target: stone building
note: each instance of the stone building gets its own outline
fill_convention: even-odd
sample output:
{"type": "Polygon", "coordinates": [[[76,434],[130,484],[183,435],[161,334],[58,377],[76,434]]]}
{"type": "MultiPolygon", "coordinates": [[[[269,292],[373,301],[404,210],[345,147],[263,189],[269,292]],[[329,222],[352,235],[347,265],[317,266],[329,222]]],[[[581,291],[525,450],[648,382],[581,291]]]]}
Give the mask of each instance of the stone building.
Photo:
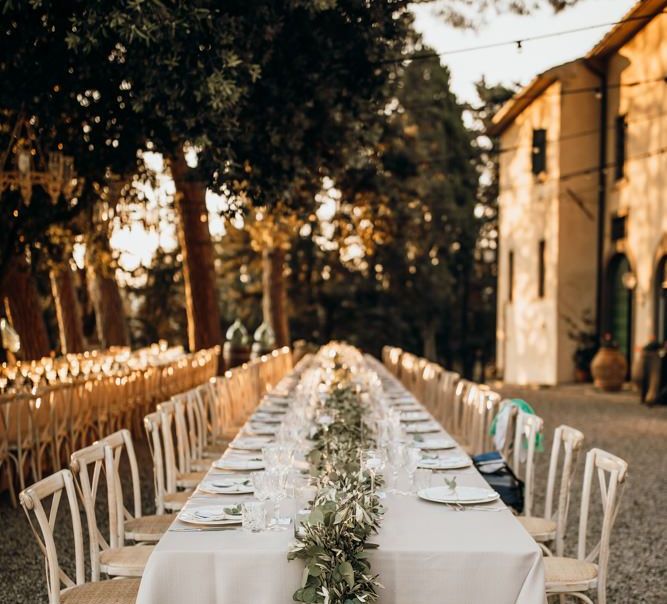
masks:
{"type": "Polygon", "coordinates": [[[654,339],[661,343],[667,341],[667,0],[645,0],[637,4],[585,57],[553,68],[537,76],[495,115],[490,134],[500,138],[499,259],[497,351],[498,366],[506,382],[552,384],[573,381],[575,341],[569,332],[588,315],[597,334],[611,333],[636,372],[642,346],[654,339]]]}

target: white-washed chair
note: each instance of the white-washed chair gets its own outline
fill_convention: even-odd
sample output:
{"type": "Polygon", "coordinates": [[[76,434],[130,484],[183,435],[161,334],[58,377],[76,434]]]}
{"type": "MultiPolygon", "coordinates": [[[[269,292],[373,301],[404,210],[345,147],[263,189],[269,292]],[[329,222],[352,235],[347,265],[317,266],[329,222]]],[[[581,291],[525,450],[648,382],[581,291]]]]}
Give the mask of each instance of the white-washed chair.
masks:
{"type": "Polygon", "coordinates": [[[519,521],[540,546],[547,555],[553,555],[547,544],[555,544],[555,552],[556,556],[562,556],[564,551],[564,538],[566,530],[572,484],[576,468],[577,460],[583,444],[584,436],[580,431],[562,424],[555,429],[550,458],[548,474],[544,513],[542,517],[524,516],[518,517],[519,521]],[[556,481],[559,480],[557,502],[554,510],[554,498],[556,491],[556,481]],[[562,451],[562,462],[559,476],[559,466],[562,451]]]}
{"type": "Polygon", "coordinates": [[[91,565],[91,576],[93,581],[98,580],[101,572],[111,576],[137,577],[142,575],[148,558],[153,550],[153,545],[121,545],[118,540],[119,530],[118,525],[122,518],[118,518],[116,506],[117,496],[116,489],[117,485],[113,476],[109,476],[106,472],[105,446],[102,441],[76,451],[72,454],[70,468],[77,481],[87,520],[91,565]],[[109,537],[105,538],[99,529],[96,516],[96,507],[101,478],[106,482],[107,501],[106,505],[109,523],[109,537]]]}
{"type": "Polygon", "coordinates": [[[539,416],[519,411],[516,416],[514,440],[511,466],[515,475],[524,481],[524,515],[528,517],[532,516],[532,508],[534,493],[535,459],[536,443],[539,435],[542,431],[544,422],[539,416]]]}
{"type": "Polygon", "coordinates": [[[133,445],[132,435],[129,430],[123,429],[104,438],[103,442],[105,446],[105,462],[107,477],[113,476],[115,483],[115,495],[117,537],[116,541],[112,537],[111,547],[117,547],[125,544],[126,540],[130,540],[138,542],[157,542],[175,519],[175,514],[143,515],[141,501],[141,486],[139,478],[139,469],[133,445]],[[121,477],[121,464],[124,458],[129,467],[131,482],[131,512],[126,505],[121,477]]]}
{"type": "Polygon", "coordinates": [[[0,469],[4,470],[5,477],[11,500],[12,506],[16,507],[17,502],[13,479],[12,464],[9,454],[9,442],[6,424],[5,423],[5,414],[0,411],[0,469]]]}
{"type": "Polygon", "coordinates": [[[167,511],[173,512],[182,509],[193,490],[177,491],[175,480],[176,470],[172,446],[170,459],[167,459],[163,445],[163,436],[162,425],[163,417],[161,413],[156,411],[144,417],[144,425],[153,461],[153,470],[156,513],[163,514],[167,511]],[[172,466],[170,472],[167,471],[168,466],[172,466]]]}
{"type": "Polygon", "coordinates": [[[20,500],[38,544],[45,558],[48,598],[49,604],[135,604],[140,583],[139,579],[120,579],[85,583],[85,561],[82,526],[74,483],[70,471],[65,469],[47,477],[21,492],[20,500]],[[75,576],[72,580],[60,566],[54,534],[54,530],[63,493],[68,501],[73,531],[75,576]],[[37,520],[37,526],[33,523],[32,515],[37,520]],[[44,506],[45,501],[49,507],[48,513],[44,506]]]}
{"type": "MultiPolygon", "coordinates": [[[[190,436],[186,420],[185,404],[182,397],[178,396],[169,401],[163,402],[158,407],[158,411],[163,415],[162,424],[163,443],[165,451],[165,458],[169,461],[173,458],[176,463],[175,467],[176,471],[173,477],[176,487],[187,488],[196,487],[205,475],[205,471],[194,469],[204,463],[210,468],[210,460],[206,462],[199,459],[193,459],[190,436]]],[[[174,468],[169,462],[167,468],[168,480],[172,476],[174,468]]]]}
{"type": "Polygon", "coordinates": [[[627,477],[627,463],[619,457],[596,448],[587,452],[584,474],[578,537],[577,558],[546,556],[544,560],[546,592],[548,597],[556,595],[569,595],[590,604],[594,603],[586,592],[597,591],[597,604],[606,604],[606,586],[610,548],[611,533],[619,508],[620,501],[627,477]],[[587,548],[587,534],[594,474],[597,474],[603,513],[599,542],[592,548],[587,548]]]}

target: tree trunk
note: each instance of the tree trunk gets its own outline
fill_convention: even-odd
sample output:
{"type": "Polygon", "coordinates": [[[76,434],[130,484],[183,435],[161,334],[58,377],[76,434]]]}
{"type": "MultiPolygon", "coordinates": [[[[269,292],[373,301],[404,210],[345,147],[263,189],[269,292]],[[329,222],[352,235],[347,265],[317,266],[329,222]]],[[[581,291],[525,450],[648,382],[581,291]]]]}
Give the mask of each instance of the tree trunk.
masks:
{"type": "Polygon", "coordinates": [[[95,312],[95,319],[98,337],[101,347],[106,348],[113,346],[130,346],[130,339],[123,302],[118,285],[112,274],[106,274],[105,268],[97,265],[91,261],[87,261],[87,272],[86,279],[89,295],[92,301],[95,312]]]}
{"type": "Polygon", "coordinates": [[[65,266],[52,268],[50,272],[50,278],[52,293],[54,299],[62,354],[84,352],[84,341],[82,317],[75,287],[72,272],[65,261],[65,266]]]}
{"type": "Polygon", "coordinates": [[[432,321],[429,325],[425,326],[422,330],[423,352],[423,357],[431,361],[437,362],[436,328],[436,322],[432,321]]]}
{"type": "Polygon", "coordinates": [[[188,324],[188,338],[190,350],[196,350],[222,344],[223,340],[214,267],[214,252],[209,229],[208,216],[205,199],[206,187],[188,167],[183,156],[180,154],[171,160],[171,169],[177,192],[176,198],[179,221],[178,235],[183,257],[183,269],[186,299],[186,309],[188,324]]]}
{"type": "Polygon", "coordinates": [[[2,301],[7,318],[20,337],[21,347],[18,356],[25,360],[39,359],[50,354],[50,343],[37,289],[34,283],[30,268],[23,255],[14,257],[10,262],[8,269],[3,281],[2,301]]]}
{"type": "Polygon", "coordinates": [[[289,346],[290,340],[287,310],[287,296],[284,277],[284,251],[280,248],[265,248],[262,252],[263,317],[271,326],[275,334],[277,347],[289,346]]]}

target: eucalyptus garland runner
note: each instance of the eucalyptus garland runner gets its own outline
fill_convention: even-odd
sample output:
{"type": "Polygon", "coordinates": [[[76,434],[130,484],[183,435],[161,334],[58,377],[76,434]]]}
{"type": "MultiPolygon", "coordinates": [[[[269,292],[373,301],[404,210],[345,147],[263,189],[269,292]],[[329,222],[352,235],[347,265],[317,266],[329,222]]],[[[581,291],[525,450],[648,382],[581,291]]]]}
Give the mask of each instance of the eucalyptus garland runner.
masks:
{"type": "Polygon", "coordinates": [[[311,472],[317,477],[318,489],[308,520],[303,526],[299,540],[289,553],[289,559],[303,559],[305,564],[301,587],[294,594],[293,601],[320,604],[355,604],[375,602],[380,584],[372,571],[365,552],[375,546],[367,541],[378,531],[382,510],[368,474],[360,466],[361,451],[373,445],[373,439],[365,418],[368,410],[357,387],[349,382],[349,371],[337,365],[329,392],[323,402],[318,430],[314,436],[315,445],[310,453],[311,472]]]}

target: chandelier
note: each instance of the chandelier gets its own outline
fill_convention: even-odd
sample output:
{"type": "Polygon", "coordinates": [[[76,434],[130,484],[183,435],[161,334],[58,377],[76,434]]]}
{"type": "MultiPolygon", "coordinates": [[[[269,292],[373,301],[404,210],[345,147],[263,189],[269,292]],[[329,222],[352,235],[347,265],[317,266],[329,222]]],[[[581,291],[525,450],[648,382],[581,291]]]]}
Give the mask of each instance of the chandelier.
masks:
{"type": "Polygon", "coordinates": [[[29,122],[20,119],[12,133],[8,151],[2,157],[0,163],[0,196],[8,189],[18,190],[25,205],[29,206],[31,201],[34,187],[39,185],[49,196],[53,204],[57,203],[61,195],[68,201],[74,197],[80,184],[74,168],[74,157],[63,154],[60,150],[49,152],[45,157],[38,154],[34,142],[36,138],[33,133],[29,122]]]}

